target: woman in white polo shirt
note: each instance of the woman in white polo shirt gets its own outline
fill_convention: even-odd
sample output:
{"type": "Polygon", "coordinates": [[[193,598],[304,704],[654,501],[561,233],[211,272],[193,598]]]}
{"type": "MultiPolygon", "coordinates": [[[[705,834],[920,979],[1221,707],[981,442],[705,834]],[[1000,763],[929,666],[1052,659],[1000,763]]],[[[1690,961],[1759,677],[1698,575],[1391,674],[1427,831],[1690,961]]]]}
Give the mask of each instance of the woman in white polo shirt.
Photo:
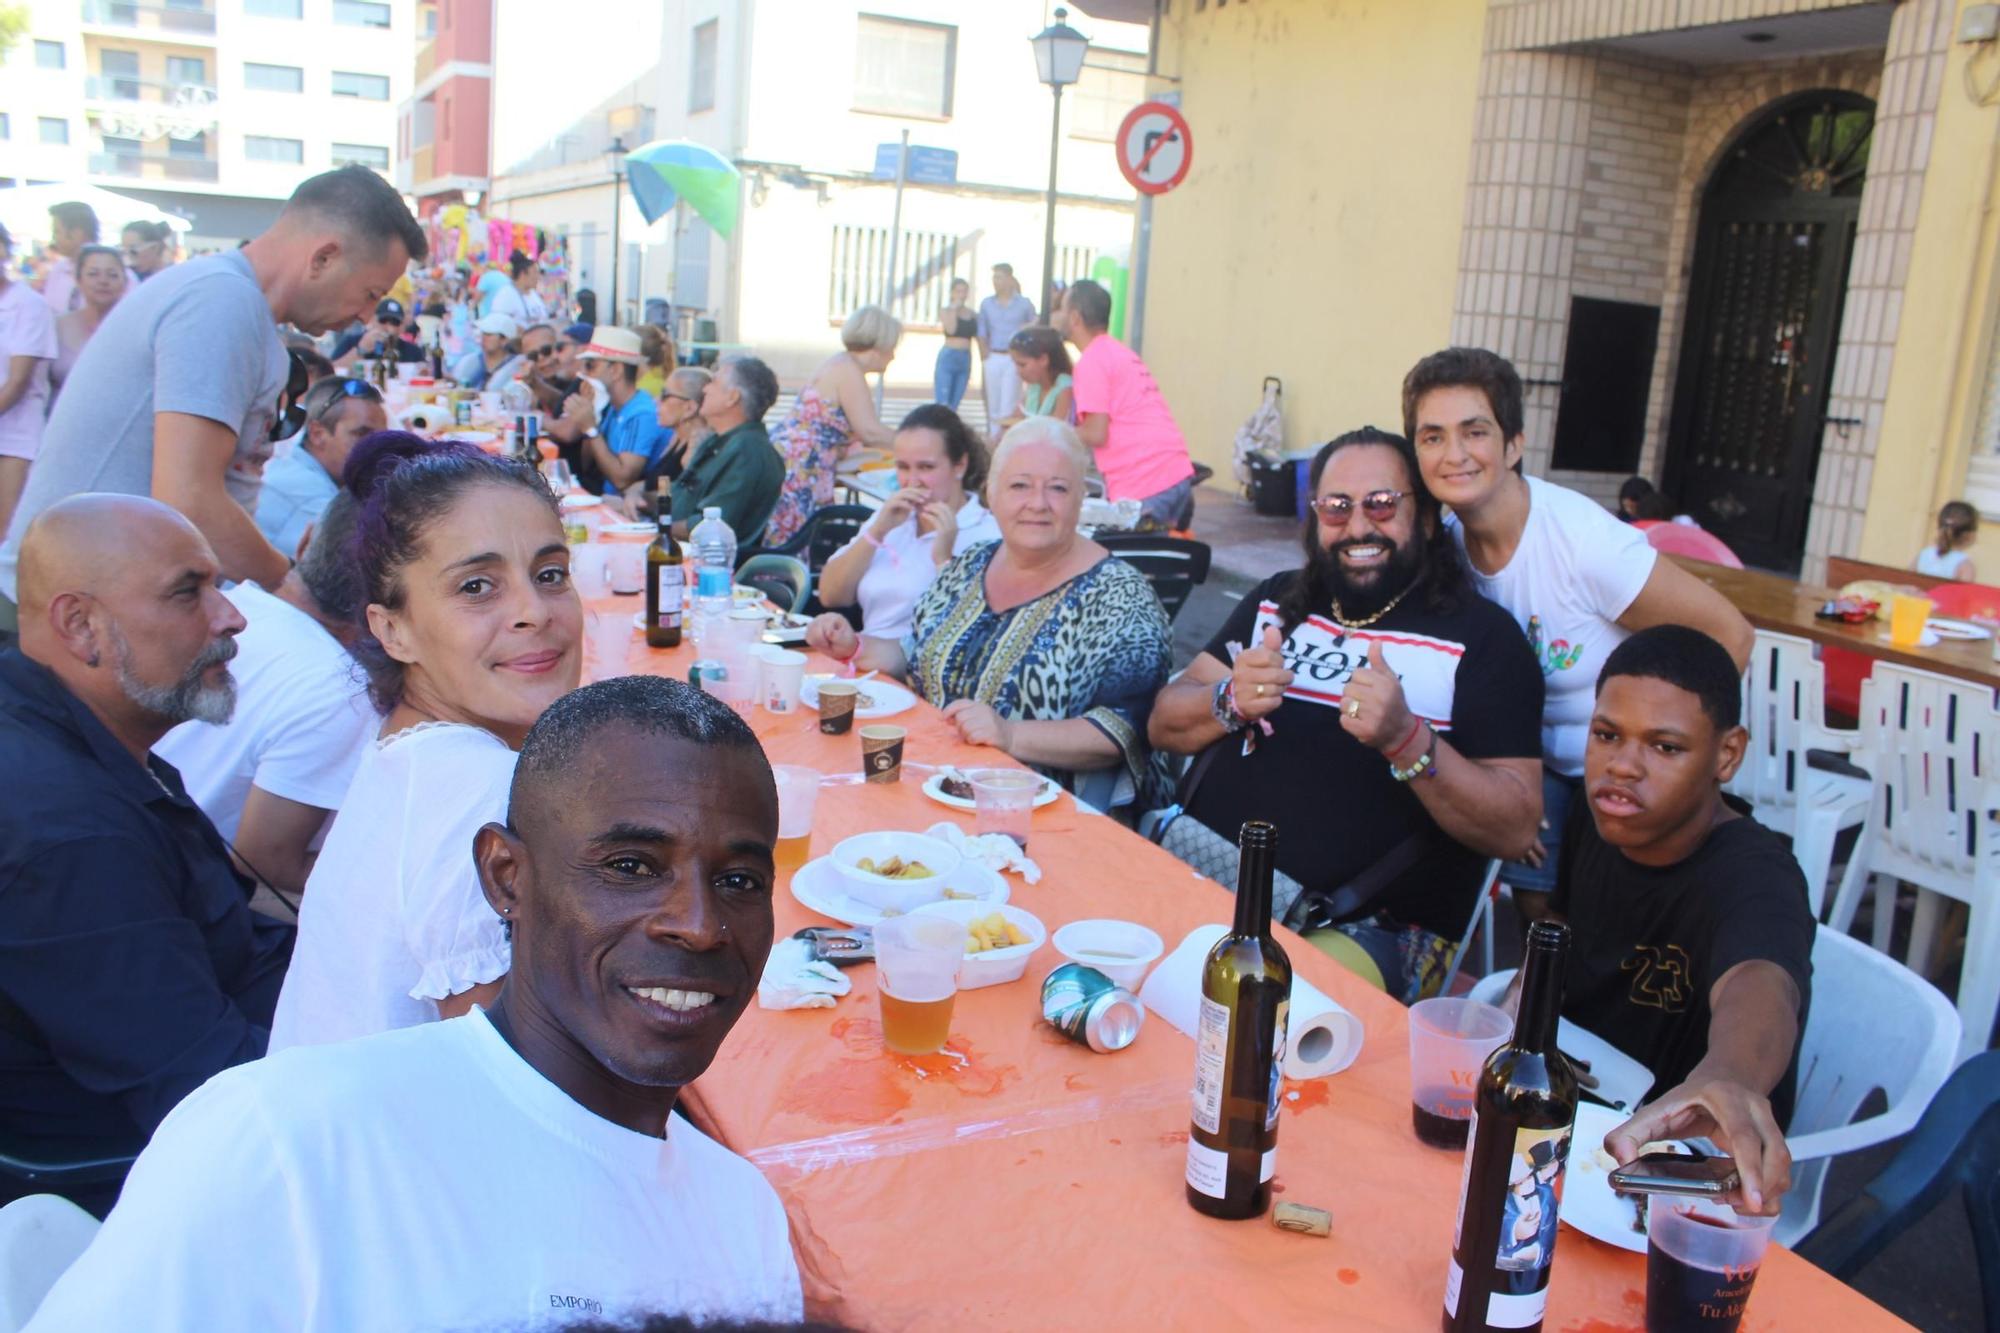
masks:
{"type": "Polygon", "coordinates": [[[1463,551],[1475,589],[1510,613],[1528,637],[1546,679],[1543,711],[1544,811],[1540,841],[1502,869],[1502,877],[1516,892],[1525,915],[1537,917],[1552,887],[1565,817],[1589,817],[1571,804],[1580,787],[1598,676],[1609,653],[1630,633],[1655,624],[1682,624],[1717,639],[1742,669],[1750,655],[1755,633],[1740,612],[1715,590],[1655,552],[1643,535],[1585,495],[1523,474],[1523,388],[1517,372],[1504,358],[1483,349],[1449,348],[1422,359],[1409,373],[1402,388],[1406,430],[1417,451],[1423,486],[1452,512],[1447,525],[1463,551]]]}
{"type": "MultiPolygon", "coordinates": [[[[819,575],[819,600],[826,607],[860,606],[864,638],[898,642],[910,630],[913,608],[944,565],[964,550],[1000,538],[999,528],[976,496],[987,468],[984,448],[956,412],[939,403],[918,407],[904,419],[893,440],[893,451],[899,486],[860,534],[831,558],[819,575]]],[[[808,645],[839,657],[852,656],[863,647],[841,614],[830,612],[817,618],[809,630],[808,645]]]]}

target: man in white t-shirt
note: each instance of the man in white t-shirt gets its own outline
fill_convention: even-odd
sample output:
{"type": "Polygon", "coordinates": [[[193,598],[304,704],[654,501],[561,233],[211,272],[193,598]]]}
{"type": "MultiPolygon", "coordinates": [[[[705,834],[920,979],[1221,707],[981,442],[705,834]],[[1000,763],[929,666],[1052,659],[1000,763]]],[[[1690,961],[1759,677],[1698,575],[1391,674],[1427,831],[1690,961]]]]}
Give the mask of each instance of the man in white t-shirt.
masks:
{"type": "Polygon", "coordinates": [[[513,930],[513,968],[492,1010],[336,1044],[295,1048],[211,1080],[168,1117],[134,1167],[120,1201],[86,1252],[55,1285],[29,1327],[38,1331],[117,1328],[353,1330],[558,1327],[583,1315],[683,1314],[700,1319],[799,1320],[802,1294],[780,1201],[755,1169],[672,1114],[679,1089],[706,1069],[751,998],[771,945],[777,800],[769,765],[747,724],[712,697],[667,679],[631,676],[586,686],[552,705],[524,740],[506,824],[483,827],[473,847],[487,899],[513,930]],[[215,1243],[218,1236],[253,1237],[254,1261],[215,1243]]]}
{"type": "Polygon", "coordinates": [[[355,635],[361,601],[358,570],[349,554],[357,504],[344,490],[329,504],[296,565],[274,594],[240,583],[225,594],[249,624],[237,639],[238,708],[225,726],[192,720],[175,728],[154,749],[179,770],[190,795],[230,844],[242,869],[272,887],[294,895],[303,888],[326,818],[339,807],[362,754],[382,722],[367,697],[365,675],[347,650],[355,635]]]}

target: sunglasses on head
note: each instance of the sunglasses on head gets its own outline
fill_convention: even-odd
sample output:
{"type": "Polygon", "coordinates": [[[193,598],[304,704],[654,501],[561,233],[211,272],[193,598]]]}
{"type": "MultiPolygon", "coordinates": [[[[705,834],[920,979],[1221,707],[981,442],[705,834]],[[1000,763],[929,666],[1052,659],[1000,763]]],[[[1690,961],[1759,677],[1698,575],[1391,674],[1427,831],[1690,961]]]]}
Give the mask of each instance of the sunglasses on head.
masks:
{"type": "Polygon", "coordinates": [[[1311,502],[1311,507],[1329,524],[1342,525],[1349,521],[1357,505],[1370,520],[1377,523],[1385,522],[1396,514],[1408,492],[1384,489],[1367,493],[1357,500],[1344,494],[1323,496],[1311,502]]]}
{"type": "Polygon", "coordinates": [[[306,411],[300,401],[311,385],[309,369],[296,350],[287,350],[290,366],[287,384],[279,398],[272,433],[273,439],[282,439],[297,434],[306,424],[306,411]]]}
{"type": "Polygon", "coordinates": [[[381,402],[381,394],[370,384],[360,379],[349,378],[341,380],[339,396],[331,397],[313,416],[313,420],[323,420],[350,399],[358,398],[368,401],[381,402]]]}

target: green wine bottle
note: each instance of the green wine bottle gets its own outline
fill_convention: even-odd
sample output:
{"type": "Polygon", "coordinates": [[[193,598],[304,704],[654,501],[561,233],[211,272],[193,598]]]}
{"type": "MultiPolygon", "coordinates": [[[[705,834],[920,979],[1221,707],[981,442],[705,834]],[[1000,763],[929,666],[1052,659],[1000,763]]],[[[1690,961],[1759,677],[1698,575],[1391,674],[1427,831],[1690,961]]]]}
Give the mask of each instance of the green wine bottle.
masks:
{"type": "Polygon", "coordinates": [[[657,533],[646,554],[647,576],[646,589],[645,640],[650,648],[674,648],[681,643],[685,580],[684,556],[671,530],[672,520],[664,479],[660,485],[656,503],[657,533]]]}

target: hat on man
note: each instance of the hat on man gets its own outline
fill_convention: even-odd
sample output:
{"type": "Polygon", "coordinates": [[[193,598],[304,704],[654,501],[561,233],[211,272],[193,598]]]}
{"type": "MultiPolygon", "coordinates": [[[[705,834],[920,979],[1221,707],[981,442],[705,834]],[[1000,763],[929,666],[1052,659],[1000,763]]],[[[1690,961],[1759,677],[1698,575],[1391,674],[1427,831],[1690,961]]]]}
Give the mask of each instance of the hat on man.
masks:
{"type": "Polygon", "coordinates": [[[519,325],[514,318],[505,314],[496,312],[485,316],[478,320],[475,327],[479,333],[497,335],[511,340],[519,334],[519,325]]]}
{"type": "Polygon", "coordinates": [[[385,298],[378,303],[375,312],[376,321],[402,323],[406,317],[405,307],[394,298],[385,298]]]}
{"type": "Polygon", "coordinates": [[[643,364],[640,335],[630,330],[613,326],[598,326],[590,341],[581,352],[581,357],[601,359],[636,366],[643,364]]]}
{"type": "Polygon", "coordinates": [[[594,334],[594,326],[588,323],[578,322],[566,327],[562,332],[562,337],[579,347],[589,344],[594,334]]]}

